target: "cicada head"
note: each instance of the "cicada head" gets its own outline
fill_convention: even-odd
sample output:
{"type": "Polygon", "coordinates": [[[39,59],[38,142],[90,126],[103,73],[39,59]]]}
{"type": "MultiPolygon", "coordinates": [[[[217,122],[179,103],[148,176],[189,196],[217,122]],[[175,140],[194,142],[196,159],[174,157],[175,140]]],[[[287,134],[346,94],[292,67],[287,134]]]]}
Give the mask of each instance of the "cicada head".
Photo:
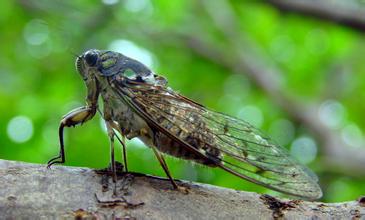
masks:
{"type": "Polygon", "coordinates": [[[76,66],[77,70],[85,80],[91,77],[112,77],[117,75],[128,79],[133,80],[154,84],[157,82],[155,78],[154,74],[151,70],[141,63],[120,53],[115,52],[111,51],[105,51],[93,49],[90,49],[77,58],[76,62],[76,66]]]}
{"type": "Polygon", "coordinates": [[[76,68],[79,73],[83,78],[86,82],[86,80],[92,78],[89,70],[93,68],[97,64],[99,57],[98,53],[99,54],[97,50],[89,50],[77,57],[75,64],[76,68]]]}

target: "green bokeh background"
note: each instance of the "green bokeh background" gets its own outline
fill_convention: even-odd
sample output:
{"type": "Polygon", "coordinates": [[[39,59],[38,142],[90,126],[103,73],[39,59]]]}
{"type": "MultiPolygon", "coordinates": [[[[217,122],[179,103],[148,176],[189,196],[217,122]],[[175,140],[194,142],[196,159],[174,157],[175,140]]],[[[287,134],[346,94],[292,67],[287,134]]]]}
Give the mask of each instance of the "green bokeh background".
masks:
{"type": "MultiPolygon", "coordinates": [[[[48,160],[58,154],[58,140],[57,131],[60,118],[70,110],[84,104],[86,88],[74,67],[75,56],[90,48],[107,49],[117,42],[124,42],[123,46],[130,45],[152,58],[152,68],[155,72],[167,77],[172,88],[212,109],[248,120],[290,149],[294,141],[304,137],[313,141],[318,149],[315,159],[306,164],[318,174],[324,193],[322,201],[337,202],[356,199],[365,193],[365,174],[338,172],[336,167],[324,164],[320,142],[313,137],[310,130],[295,122],[259,87],[243,72],[235,72],[218,62],[213,62],[186,45],[187,37],[198,37],[219,51],[219,56],[229,57],[232,44],[217,28],[217,21],[212,18],[212,14],[222,17],[226,16],[221,3],[234,11],[240,37],[235,38],[236,44],[241,44],[240,39],[248,45],[256,45],[254,50],[266,58],[262,68],[270,69],[274,65],[281,70],[282,75],[276,76],[285,94],[278,94],[293,97],[300,103],[333,103],[334,112],[329,112],[328,120],[337,122],[333,130],[340,131],[351,124],[356,138],[362,143],[358,150],[364,150],[363,137],[365,126],[363,114],[365,107],[365,65],[363,61],[365,46],[363,34],[339,25],[295,14],[284,14],[262,1],[196,1],[190,0],[168,1],[131,0],[117,1],[4,1],[0,4],[0,158],[46,164],[48,160]],[[25,116],[32,124],[32,133],[27,141],[19,143],[9,137],[9,122],[17,116],[25,116]],[[289,125],[288,133],[278,131],[274,125],[283,120],[289,125]]],[[[100,117],[96,116],[93,120],[80,127],[66,129],[66,165],[105,168],[109,162],[109,141],[101,125],[100,117]]],[[[219,170],[215,170],[168,157],[168,164],[174,177],[213,184],[232,188],[276,195],[280,194],[252,184],[219,170]]],[[[132,140],[128,145],[129,168],[133,171],[165,176],[151,150],[132,140]]],[[[116,158],[122,158],[118,150],[116,158]]],[[[19,133],[24,132],[20,126],[19,133]]]]}

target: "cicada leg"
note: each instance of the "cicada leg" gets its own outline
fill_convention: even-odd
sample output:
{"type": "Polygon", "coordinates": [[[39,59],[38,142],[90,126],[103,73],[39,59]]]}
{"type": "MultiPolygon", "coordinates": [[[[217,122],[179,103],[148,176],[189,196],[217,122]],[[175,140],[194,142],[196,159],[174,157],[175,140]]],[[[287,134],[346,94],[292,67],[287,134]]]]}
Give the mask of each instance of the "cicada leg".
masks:
{"type": "Polygon", "coordinates": [[[126,146],[125,141],[125,137],[122,132],[118,124],[114,122],[110,122],[110,126],[114,129],[113,132],[115,136],[119,142],[122,146],[122,152],[123,156],[122,157],[124,164],[124,170],[127,174],[128,173],[127,156],[126,146]],[[119,137],[119,136],[115,134],[114,130],[117,130],[122,136],[121,140],[119,137]]]}
{"type": "MultiPolygon", "coordinates": [[[[102,115],[102,116],[107,126],[108,132],[113,134],[113,136],[115,136],[122,146],[123,159],[124,165],[124,169],[128,174],[127,155],[125,141],[125,137],[118,123],[112,120],[112,110],[109,106],[108,103],[104,102],[104,113],[102,114],[98,108],[99,113],[102,115]],[[122,135],[122,139],[120,139],[118,135],[114,132],[117,131],[122,135]],[[109,125],[109,129],[108,127],[109,125]]],[[[109,136],[111,135],[110,133],[109,136]]]]}
{"type": "Polygon", "coordinates": [[[172,177],[168,169],[168,167],[165,160],[164,159],[162,155],[158,151],[155,147],[150,147],[152,148],[154,153],[163,169],[164,169],[165,172],[172,184],[174,189],[178,189],[179,188],[178,186],[172,177]]]}
{"type": "Polygon", "coordinates": [[[115,134],[113,128],[113,122],[109,120],[105,120],[107,131],[110,141],[110,161],[111,165],[112,177],[114,185],[114,195],[116,195],[116,185],[117,179],[116,168],[114,150],[114,138],[115,134]]]}
{"type": "Polygon", "coordinates": [[[65,161],[64,146],[63,133],[64,127],[68,127],[75,126],[79,124],[81,124],[89,120],[95,115],[96,111],[96,105],[93,105],[89,106],[85,106],[77,108],[71,111],[63,117],[60,123],[59,132],[60,147],[60,151],[58,156],[53,158],[49,161],[48,160],[47,168],[50,168],[53,164],[60,163],[64,163],[65,161]]]}
{"type": "Polygon", "coordinates": [[[119,139],[119,137],[117,137],[122,146],[123,159],[124,163],[124,168],[126,173],[128,173],[127,158],[127,154],[125,142],[125,136],[122,136],[122,140],[119,139]]]}

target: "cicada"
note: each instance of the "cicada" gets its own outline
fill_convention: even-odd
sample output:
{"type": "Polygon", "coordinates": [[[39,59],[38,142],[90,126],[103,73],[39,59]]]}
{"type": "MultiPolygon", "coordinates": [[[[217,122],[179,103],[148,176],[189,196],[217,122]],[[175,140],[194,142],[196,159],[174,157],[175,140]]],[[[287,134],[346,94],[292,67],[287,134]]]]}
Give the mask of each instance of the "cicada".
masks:
{"type": "Polygon", "coordinates": [[[115,175],[114,146],[114,139],[117,132],[128,139],[139,138],[146,145],[152,149],[174,188],[178,188],[169,171],[163,154],[166,154],[208,166],[222,169],[241,178],[274,190],[288,194],[309,199],[318,199],[323,195],[318,183],[318,178],[306,167],[300,164],[290,156],[286,149],[277,144],[259,130],[243,120],[211,110],[196,102],[176,92],[169,87],[166,78],[156,74],[140,62],[116,52],[91,49],[76,58],[76,68],[86,84],[87,90],[86,105],[71,111],[62,118],[59,129],[60,141],[60,154],[48,162],[48,167],[56,163],[65,163],[63,135],[63,128],[81,124],[93,118],[98,110],[98,99],[100,95],[103,103],[103,108],[100,112],[105,122],[110,139],[112,171],[115,175]]]}

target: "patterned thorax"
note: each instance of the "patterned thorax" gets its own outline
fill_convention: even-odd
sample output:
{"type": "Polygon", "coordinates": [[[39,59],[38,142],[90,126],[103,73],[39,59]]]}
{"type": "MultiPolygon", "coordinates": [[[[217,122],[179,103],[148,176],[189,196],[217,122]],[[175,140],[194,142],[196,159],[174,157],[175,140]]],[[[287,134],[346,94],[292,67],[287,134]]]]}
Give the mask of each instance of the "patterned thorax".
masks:
{"type": "Polygon", "coordinates": [[[100,76],[107,77],[118,75],[122,75],[129,78],[140,79],[152,79],[153,75],[152,71],[143,64],[131,58],[127,57],[122,54],[110,51],[103,51],[93,49],[89,50],[82,55],[77,58],[76,62],[76,66],[79,73],[83,76],[90,74],[89,69],[94,69],[93,73],[100,76]]]}

